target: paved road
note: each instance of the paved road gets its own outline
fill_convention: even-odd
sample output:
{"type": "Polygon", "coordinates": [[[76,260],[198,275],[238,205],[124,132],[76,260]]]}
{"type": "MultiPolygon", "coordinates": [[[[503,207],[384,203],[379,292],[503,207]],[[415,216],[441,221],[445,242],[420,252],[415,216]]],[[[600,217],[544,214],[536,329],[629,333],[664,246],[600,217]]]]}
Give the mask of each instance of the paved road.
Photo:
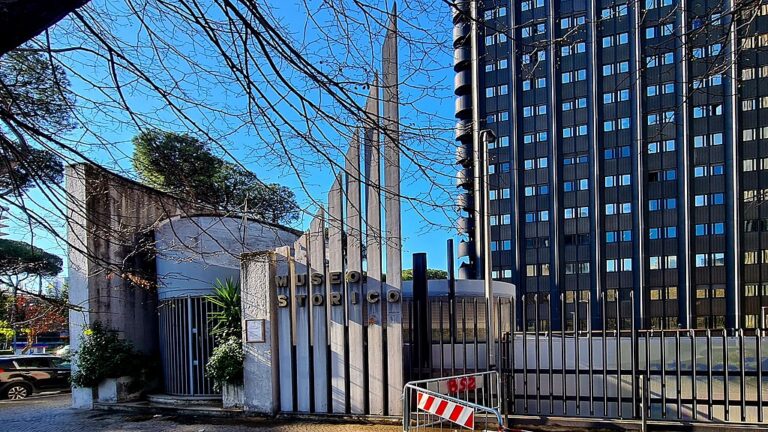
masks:
{"type": "Polygon", "coordinates": [[[133,431],[144,432],[155,431],[184,432],[249,431],[302,432],[306,431],[329,432],[399,432],[403,430],[398,426],[346,425],[335,424],[291,423],[269,421],[258,419],[238,419],[238,420],[144,415],[109,413],[98,411],[82,411],[69,408],[70,394],[59,394],[34,397],[21,401],[0,400],[0,430],[12,432],[112,432],[133,431]]]}

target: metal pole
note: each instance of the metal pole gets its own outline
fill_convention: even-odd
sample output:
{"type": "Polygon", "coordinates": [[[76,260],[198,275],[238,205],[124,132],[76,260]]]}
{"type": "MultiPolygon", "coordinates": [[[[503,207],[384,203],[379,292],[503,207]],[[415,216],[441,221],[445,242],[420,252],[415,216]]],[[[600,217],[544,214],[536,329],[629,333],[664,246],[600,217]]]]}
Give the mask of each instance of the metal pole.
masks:
{"type": "Polygon", "coordinates": [[[492,260],[490,228],[488,213],[490,206],[488,188],[490,187],[488,170],[487,144],[494,142],[496,138],[492,131],[486,129],[481,132],[481,146],[483,178],[483,183],[482,190],[484,214],[482,218],[484,235],[483,253],[484,257],[483,264],[483,273],[484,289],[486,300],[486,306],[488,350],[488,369],[491,370],[492,365],[494,365],[496,356],[495,349],[491,349],[491,344],[495,343],[495,327],[493,323],[494,316],[494,302],[492,272],[492,260]]]}

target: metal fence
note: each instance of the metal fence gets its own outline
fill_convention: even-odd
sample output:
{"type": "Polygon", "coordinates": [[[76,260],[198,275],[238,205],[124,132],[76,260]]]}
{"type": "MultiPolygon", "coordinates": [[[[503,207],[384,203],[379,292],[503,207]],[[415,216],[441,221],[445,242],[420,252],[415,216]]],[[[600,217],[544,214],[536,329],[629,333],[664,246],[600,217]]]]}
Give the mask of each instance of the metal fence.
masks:
{"type": "Polygon", "coordinates": [[[453,430],[458,425],[465,428],[479,428],[483,430],[500,430],[504,423],[501,411],[501,392],[499,372],[485,372],[408,382],[403,389],[403,430],[453,430]]]}
{"type": "Polygon", "coordinates": [[[426,307],[408,303],[404,313],[404,332],[406,364],[413,364],[409,379],[420,379],[486,371],[488,363],[501,374],[503,410],[507,416],[541,416],[660,421],[680,424],[705,423],[766,425],[768,410],[764,405],[766,394],[765,372],[768,367],[768,335],[762,330],[643,330],[636,328],[632,305],[600,301],[600,315],[581,322],[578,315],[592,317],[593,306],[588,297],[570,302],[563,297],[555,307],[537,296],[519,299],[496,299],[496,337],[488,351],[484,298],[470,298],[452,300],[432,299],[426,307]],[[543,325],[538,315],[541,310],[560,311],[564,327],[553,331],[543,325]],[[417,336],[428,325],[428,349],[417,336]],[[592,323],[596,318],[604,329],[592,329],[592,323]],[[426,313],[431,320],[427,323],[420,317],[426,313]],[[569,309],[573,320],[566,319],[569,309]]]}
{"type": "Polygon", "coordinates": [[[163,300],[159,309],[159,332],[161,361],[163,369],[163,380],[165,392],[171,395],[182,396],[210,396],[218,394],[213,388],[213,381],[205,375],[204,370],[214,346],[214,339],[210,332],[212,328],[208,314],[217,310],[217,306],[207,301],[202,297],[190,297],[163,300]]]}

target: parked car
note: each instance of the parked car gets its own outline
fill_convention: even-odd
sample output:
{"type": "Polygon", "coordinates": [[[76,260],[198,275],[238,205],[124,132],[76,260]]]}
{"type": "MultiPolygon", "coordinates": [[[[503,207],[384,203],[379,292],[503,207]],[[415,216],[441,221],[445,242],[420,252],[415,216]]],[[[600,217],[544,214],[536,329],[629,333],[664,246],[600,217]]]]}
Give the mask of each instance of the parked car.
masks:
{"type": "Polygon", "coordinates": [[[17,355],[0,357],[0,397],[10,399],[23,399],[37,392],[70,389],[71,366],[68,360],[60,357],[48,355],[17,355]]]}

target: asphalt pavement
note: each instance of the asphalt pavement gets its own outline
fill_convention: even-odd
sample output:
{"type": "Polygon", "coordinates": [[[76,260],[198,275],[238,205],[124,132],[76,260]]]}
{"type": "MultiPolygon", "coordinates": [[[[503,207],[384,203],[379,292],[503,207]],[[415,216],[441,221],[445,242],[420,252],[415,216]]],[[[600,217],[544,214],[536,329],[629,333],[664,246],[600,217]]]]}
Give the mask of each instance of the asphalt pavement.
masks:
{"type": "Polygon", "coordinates": [[[181,432],[251,431],[302,432],[306,431],[327,432],[402,432],[401,426],[366,425],[356,424],[335,424],[269,420],[261,419],[228,419],[151,415],[143,415],[97,411],[84,411],[70,408],[70,394],[61,394],[36,396],[18,401],[0,400],[0,430],[11,432],[83,432],[158,431],[181,432]]]}

